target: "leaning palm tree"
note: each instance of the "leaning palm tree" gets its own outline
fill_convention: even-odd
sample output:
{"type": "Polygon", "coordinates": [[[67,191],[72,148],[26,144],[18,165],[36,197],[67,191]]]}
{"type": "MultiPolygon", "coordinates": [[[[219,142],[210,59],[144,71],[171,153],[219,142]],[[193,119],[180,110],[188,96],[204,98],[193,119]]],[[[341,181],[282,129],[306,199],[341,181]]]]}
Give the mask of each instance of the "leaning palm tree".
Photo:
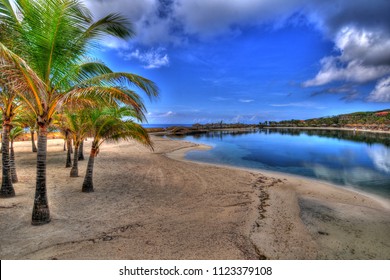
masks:
{"type": "Polygon", "coordinates": [[[16,138],[24,133],[24,129],[23,128],[19,126],[16,126],[12,128],[9,134],[10,142],[11,143],[10,148],[10,169],[12,181],[12,183],[17,183],[18,181],[18,179],[16,171],[15,157],[14,146],[14,142],[16,138]]]}
{"type": "Polygon", "coordinates": [[[94,22],[88,9],[78,0],[15,0],[16,10],[10,5],[9,0],[0,0],[0,22],[4,22],[16,31],[19,44],[22,48],[9,45],[5,42],[0,42],[0,60],[1,76],[6,80],[6,84],[16,92],[35,115],[37,120],[38,130],[38,142],[36,188],[32,217],[32,225],[40,225],[50,222],[50,216],[46,185],[47,132],[55,113],[68,102],[87,97],[101,98],[106,97],[111,104],[121,102],[131,106],[141,115],[145,110],[141,97],[130,87],[135,86],[150,97],[157,96],[158,92],[153,82],[137,75],[126,73],[114,73],[107,66],[100,62],[86,59],[86,55],[104,35],[108,34],[120,38],[130,38],[133,34],[129,22],[121,16],[116,14],[110,14],[94,22]]]}
{"type": "Polygon", "coordinates": [[[82,187],[82,192],[94,192],[93,179],[93,174],[94,162],[102,144],[106,141],[111,141],[128,140],[132,139],[137,141],[152,148],[152,143],[146,130],[140,125],[134,122],[132,119],[141,120],[143,119],[132,108],[126,107],[119,108],[107,108],[103,110],[95,109],[90,111],[89,115],[89,120],[87,124],[90,131],[90,136],[93,137],[92,144],[85,177],[82,187]],[[128,120],[124,120],[125,117],[128,120]]]}

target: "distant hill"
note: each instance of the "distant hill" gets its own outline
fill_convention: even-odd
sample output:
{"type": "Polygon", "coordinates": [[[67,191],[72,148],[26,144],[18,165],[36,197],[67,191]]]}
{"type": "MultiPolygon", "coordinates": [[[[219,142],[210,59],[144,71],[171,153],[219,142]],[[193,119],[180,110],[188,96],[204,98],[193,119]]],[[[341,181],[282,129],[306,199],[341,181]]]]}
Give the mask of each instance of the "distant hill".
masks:
{"type": "Polygon", "coordinates": [[[259,124],[264,126],[279,127],[337,127],[354,128],[363,129],[386,130],[386,131],[390,130],[390,108],[385,110],[365,112],[358,112],[333,116],[316,118],[304,120],[295,120],[295,119],[276,122],[272,121],[259,124]]]}

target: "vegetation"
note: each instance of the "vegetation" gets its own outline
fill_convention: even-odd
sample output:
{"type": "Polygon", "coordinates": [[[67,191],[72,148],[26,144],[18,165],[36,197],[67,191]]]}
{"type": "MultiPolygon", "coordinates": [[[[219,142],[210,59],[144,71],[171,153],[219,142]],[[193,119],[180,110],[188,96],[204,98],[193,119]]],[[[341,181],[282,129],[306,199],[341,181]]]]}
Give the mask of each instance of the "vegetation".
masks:
{"type": "Polygon", "coordinates": [[[90,136],[93,137],[92,144],[85,177],[82,188],[82,192],[94,192],[93,181],[93,171],[95,158],[98,154],[101,146],[105,141],[116,141],[124,139],[134,139],[152,148],[152,145],[148,133],[142,126],[134,122],[132,119],[143,121],[143,116],[138,114],[136,111],[129,107],[122,107],[120,108],[106,108],[102,110],[98,109],[91,110],[87,110],[87,118],[84,123],[90,132],[90,136]]]}
{"type": "Polygon", "coordinates": [[[18,179],[16,171],[15,158],[14,145],[14,141],[17,137],[23,133],[23,128],[19,127],[20,126],[16,126],[12,128],[9,134],[10,142],[11,143],[10,148],[10,160],[9,158],[10,164],[10,170],[12,183],[17,183],[18,181],[18,179]]]}
{"type": "MultiPolygon", "coordinates": [[[[1,26],[0,37],[0,87],[2,96],[15,96],[12,101],[19,99],[35,118],[38,131],[37,166],[36,188],[32,218],[32,225],[40,225],[50,222],[49,206],[47,197],[46,174],[47,135],[55,117],[62,109],[81,103],[92,105],[102,103],[115,108],[124,104],[131,107],[138,115],[143,116],[146,110],[140,96],[130,87],[136,87],[150,97],[157,97],[158,91],[154,83],[138,75],[123,72],[115,73],[103,63],[87,57],[90,52],[105,35],[109,35],[123,39],[132,37],[134,33],[129,22],[123,17],[117,14],[110,14],[95,21],[87,8],[78,0],[15,0],[15,10],[8,0],[0,0],[0,22],[1,26]]],[[[7,157],[8,145],[8,139],[7,135],[11,129],[9,116],[4,113],[8,110],[3,110],[3,138],[4,142],[3,151],[4,155],[3,166],[10,164],[7,157]]],[[[1,196],[13,196],[12,192],[2,186],[1,196]]],[[[3,170],[3,178],[7,179],[9,174],[3,170]]]]}
{"type": "Polygon", "coordinates": [[[359,112],[328,117],[316,118],[305,120],[287,120],[278,122],[274,121],[268,121],[258,124],[262,127],[325,127],[348,128],[369,129],[386,131],[390,130],[390,109],[372,112],[359,112]]]}

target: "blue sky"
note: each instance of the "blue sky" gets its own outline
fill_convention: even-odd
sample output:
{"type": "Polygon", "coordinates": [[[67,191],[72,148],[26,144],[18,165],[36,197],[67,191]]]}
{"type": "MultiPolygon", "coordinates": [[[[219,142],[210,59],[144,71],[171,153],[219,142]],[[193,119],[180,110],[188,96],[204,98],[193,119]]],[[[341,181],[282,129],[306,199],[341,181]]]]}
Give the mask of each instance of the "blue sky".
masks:
{"type": "Polygon", "coordinates": [[[107,37],[95,55],[115,70],[137,73],[156,82],[160,89],[160,97],[152,102],[145,98],[149,123],[182,123],[233,122],[256,123],[268,120],[303,119],[359,111],[378,110],[390,108],[390,18],[386,11],[390,11],[390,1],[375,0],[365,1],[331,0],[327,1],[311,0],[130,0],[85,0],[86,4],[97,17],[113,12],[121,13],[133,22],[137,36],[129,41],[121,41],[107,37]]]}

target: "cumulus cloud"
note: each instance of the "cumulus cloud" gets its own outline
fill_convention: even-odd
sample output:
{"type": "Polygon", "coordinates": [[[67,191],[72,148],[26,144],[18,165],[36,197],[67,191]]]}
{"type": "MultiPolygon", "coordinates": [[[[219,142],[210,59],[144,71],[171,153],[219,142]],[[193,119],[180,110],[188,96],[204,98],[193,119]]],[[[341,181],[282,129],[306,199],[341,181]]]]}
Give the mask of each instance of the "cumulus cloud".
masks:
{"type": "MultiPolygon", "coordinates": [[[[323,33],[326,38],[333,41],[335,46],[335,54],[323,58],[320,62],[320,68],[313,78],[302,83],[306,87],[321,86],[339,81],[345,81],[358,84],[374,81],[379,81],[390,74],[390,15],[390,1],[380,0],[330,0],[326,1],[318,0],[242,0],[238,1],[230,0],[117,0],[84,0],[88,7],[99,17],[110,12],[118,12],[128,17],[134,24],[137,36],[132,42],[148,47],[176,45],[182,45],[191,42],[190,37],[205,39],[212,38],[222,35],[238,36],[246,27],[258,26],[265,23],[275,27],[280,27],[287,23],[292,21],[293,15],[297,15],[305,19],[323,33]]],[[[138,58],[152,68],[169,64],[169,56],[140,53],[134,52],[132,58],[138,58]],[[148,64],[146,61],[156,61],[148,64]]],[[[118,49],[130,49],[129,43],[125,43],[114,40],[107,40],[107,47],[118,49]]],[[[378,83],[377,87],[370,97],[369,101],[382,100],[376,97],[379,93],[383,96],[384,87],[378,83]]]]}
{"type": "Polygon", "coordinates": [[[387,76],[389,77],[380,80],[377,84],[375,88],[370,94],[368,98],[369,101],[380,102],[390,102],[390,76],[387,76]]]}
{"type": "Polygon", "coordinates": [[[182,44],[186,39],[177,35],[176,31],[180,25],[175,18],[175,11],[172,10],[174,0],[134,0],[130,1],[126,0],[83,0],[92,11],[96,18],[100,18],[108,13],[119,13],[127,17],[133,25],[136,36],[132,41],[138,43],[148,46],[166,44],[182,44]]]}
{"type": "Polygon", "coordinates": [[[390,1],[374,0],[370,1],[362,0],[331,0],[327,1],[315,0],[227,0],[131,0],[83,0],[98,18],[110,12],[116,12],[125,15],[135,24],[138,35],[137,40],[146,43],[161,43],[161,40],[181,42],[186,40],[178,37],[190,34],[198,36],[214,36],[223,33],[235,32],[246,26],[251,26],[268,22],[281,26],[280,23],[289,18],[294,14],[302,14],[313,23],[331,36],[335,36],[343,27],[353,26],[359,29],[375,30],[380,29],[390,33],[390,18],[388,14],[390,7],[390,1]]]}
{"type": "Polygon", "coordinates": [[[390,73],[390,36],[386,36],[382,35],[382,31],[369,31],[358,29],[354,27],[346,27],[338,32],[335,41],[335,47],[341,54],[337,56],[330,56],[326,57],[321,60],[321,68],[317,75],[312,79],[307,81],[303,84],[306,87],[324,85],[336,81],[344,81],[362,83],[376,80],[390,73]]]}
{"type": "MultiPolygon", "coordinates": [[[[359,0],[355,1],[337,0],[331,1],[324,1],[316,3],[311,3],[308,12],[312,19],[330,39],[334,40],[335,46],[335,50],[340,54],[331,56],[325,57],[320,61],[321,68],[314,78],[303,83],[304,87],[320,86],[339,81],[345,81],[359,84],[368,82],[377,81],[376,89],[371,92],[367,100],[373,102],[384,102],[389,101],[388,84],[384,78],[390,74],[390,18],[387,13],[390,9],[390,1],[369,1],[359,0]]],[[[346,99],[357,97],[357,93],[353,92],[348,92],[346,99]]]]}
{"type": "Polygon", "coordinates": [[[175,0],[174,5],[175,16],[183,23],[184,31],[189,34],[194,34],[202,36],[213,36],[226,33],[238,32],[234,28],[266,22],[272,21],[277,17],[280,19],[286,18],[292,13],[297,10],[304,1],[302,0],[264,0],[260,1],[252,0],[228,1],[224,0],[210,0],[206,1],[194,0],[175,0]]]}
{"type": "Polygon", "coordinates": [[[240,29],[246,26],[251,26],[267,22],[274,22],[277,17],[278,21],[282,21],[301,8],[305,0],[242,0],[238,1],[228,0],[151,0],[83,0],[86,4],[93,12],[97,18],[112,12],[120,13],[128,17],[134,25],[137,33],[136,41],[145,45],[162,44],[182,44],[187,42],[187,36],[192,35],[202,38],[208,38],[217,36],[223,34],[240,34],[240,29]]]}
{"type": "Polygon", "coordinates": [[[151,49],[147,51],[143,52],[138,49],[126,54],[122,54],[126,60],[136,59],[143,63],[145,69],[149,69],[160,68],[164,66],[168,66],[169,64],[169,58],[167,53],[165,53],[165,49],[161,48],[157,48],[159,49],[151,49]]]}
{"type": "Polygon", "coordinates": [[[317,74],[314,79],[309,80],[303,83],[303,86],[307,87],[324,85],[336,81],[346,81],[351,82],[362,83],[371,81],[379,79],[385,75],[390,73],[390,66],[369,66],[365,65],[360,59],[356,59],[349,61],[344,64],[340,59],[340,57],[326,57],[321,60],[321,70],[317,74]]]}

